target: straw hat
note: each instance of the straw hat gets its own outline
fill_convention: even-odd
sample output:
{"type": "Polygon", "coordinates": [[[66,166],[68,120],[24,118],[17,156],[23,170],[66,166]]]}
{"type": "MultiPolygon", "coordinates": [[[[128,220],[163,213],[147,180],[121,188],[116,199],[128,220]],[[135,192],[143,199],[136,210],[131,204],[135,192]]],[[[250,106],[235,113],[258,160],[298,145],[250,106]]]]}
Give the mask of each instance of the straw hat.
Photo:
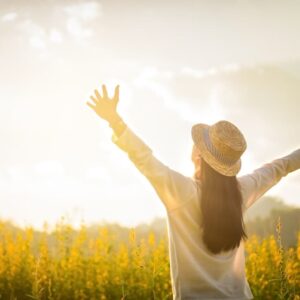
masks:
{"type": "Polygon", "coordinates": [[[192,138],[196,147],[198,148],[203,159],[216,171],[226,176],[235,176],[240,171],[241,165],[241,156],[247,148],[247,143],[242,133],[235,125],[230,122],[225,120],[221,120],[212,125],[201,123],[193,125],[191,131],[192,138]]]}

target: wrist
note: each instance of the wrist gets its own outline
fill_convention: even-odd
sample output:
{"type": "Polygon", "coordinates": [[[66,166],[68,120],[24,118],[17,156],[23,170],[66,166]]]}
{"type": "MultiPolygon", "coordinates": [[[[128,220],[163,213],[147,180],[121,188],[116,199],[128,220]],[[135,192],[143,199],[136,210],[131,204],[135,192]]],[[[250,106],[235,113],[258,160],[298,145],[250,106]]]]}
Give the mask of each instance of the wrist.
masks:
{"type": "Polygon", "coordinates": [[[118,115],[115,116],[109,120],[109,126],[113,129],[117,136],[120,136],[123,132],[125,129],[127,125],[124,122],[122,118],[118,115]]]}
{"type": "Polygon", "coordinates": [[[113,126],[115,124],[119,123],[122,119],[117,113],[115,114],[106,121],[109,123],[109,126],[113,126]]]}

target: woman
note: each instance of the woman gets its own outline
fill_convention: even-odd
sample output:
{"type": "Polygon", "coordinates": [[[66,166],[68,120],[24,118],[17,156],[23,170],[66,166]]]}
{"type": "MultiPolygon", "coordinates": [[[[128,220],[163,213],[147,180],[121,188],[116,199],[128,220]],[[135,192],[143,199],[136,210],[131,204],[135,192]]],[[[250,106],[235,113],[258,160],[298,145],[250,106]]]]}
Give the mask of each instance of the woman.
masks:
{"type": "Polygon", "coordinates": [[[115,89],[115,95],[111,100],[108,96],[105,85],[102,85],[103,93],[102,97],[96,89],[95,96],[91,96],[93,104],[86,102],[100,117],[107,121],[109,125],[113,130],[112,141],[121,149],[127,153],[129,158],[137,168],[150,182],[166,209],[169,240],[169,250],[173,299],[254,299],[245,275],[244,240],[247,236],[244,229],[243,214],[249,207],[284,176],[300,168],[300,149],[282,157],[265,164],[248,175],[236,177],[241,167],[241,156],[246,149],[247,145],[243,135],[237,127],[228,121],[222,120],[210,126],[202,123],[196,124],[191,128],[191,135],[194,143],[191,158],[195,165],[195,171],[192,177],[185,176],[166,166],[153,155],[152,151],[124,122],[117,112],[117,106],[119,99],[119,85],[115,89]]]}

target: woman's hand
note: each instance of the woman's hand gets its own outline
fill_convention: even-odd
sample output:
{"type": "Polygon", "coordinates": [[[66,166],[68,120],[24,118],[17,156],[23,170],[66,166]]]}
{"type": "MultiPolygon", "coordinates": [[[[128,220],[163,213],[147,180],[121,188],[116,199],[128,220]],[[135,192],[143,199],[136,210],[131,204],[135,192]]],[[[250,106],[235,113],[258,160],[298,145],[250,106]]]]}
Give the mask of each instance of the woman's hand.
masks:
{"type": "Polygon", "coordinates": [[[88,102],[85,103],[92,108],[97,114],[98,115],[105,120],[110,123],[111,121],[115,120],[118,115],[117,110],[117,105],[119,101],[119,85],[116,86],[115,91],[113,98],[109,98],[107,93],[106,86],[102,85],[103,96],[102,97],[98,91],[99,90],[94,90],[95,96],[90,96],[90,98],[94,103],[95,105],[92,104],[88,102]]]}

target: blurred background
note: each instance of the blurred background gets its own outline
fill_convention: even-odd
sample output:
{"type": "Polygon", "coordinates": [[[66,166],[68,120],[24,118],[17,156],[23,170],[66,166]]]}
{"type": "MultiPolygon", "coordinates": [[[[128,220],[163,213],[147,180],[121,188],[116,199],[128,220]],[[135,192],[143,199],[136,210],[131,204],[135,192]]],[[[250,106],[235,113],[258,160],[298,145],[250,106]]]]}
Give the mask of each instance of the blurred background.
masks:
{"type": "MultiPolygon", "coordinates": [[[[0,132],[1,140],[0,173],[0,219],[10,220],[20,226],[30,225],[41,229],[45,221],[51,226],[63,216],[75,227],[82,223],[114,222],[126,226],[135,226],[141,223],[149,223],[165,216],[164,208],[152,187],[133,165],[128,158],[111,140],[112,129],[85,104],[96,87],[100,90],[102,83],[107,85],[109,95],[113,95],[115,85],[120,84],[119,113],[130,128],[152,149],[155,156],[168,166],[188,176],[192,176],[194,167],[190,159],[192,147],[191,126],[197,122],[211,124],[224,118],[239,126],[249,145],[243,157],[240,175],[247,174],[267,162],[288,154],[299,147],[300,115],[300,1],[294,1],[128,1],[66,1],[62,0],[26,1],[0,1],[0,132]]],[[[264,195],[269,197],[264,209],[253,206],[253,216],[261,212],[270,212],[272,207],[300,207],[300,174],[296,172],[289,175],[264,195]]]]}

